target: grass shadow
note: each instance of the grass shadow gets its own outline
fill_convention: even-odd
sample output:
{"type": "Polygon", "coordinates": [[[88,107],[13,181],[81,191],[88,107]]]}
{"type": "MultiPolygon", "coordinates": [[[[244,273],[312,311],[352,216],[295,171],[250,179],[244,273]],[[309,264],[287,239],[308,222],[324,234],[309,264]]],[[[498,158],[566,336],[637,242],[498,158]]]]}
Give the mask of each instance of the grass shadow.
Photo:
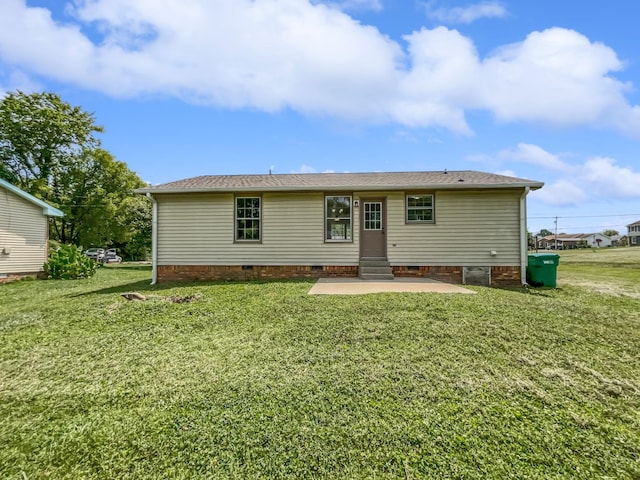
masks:
{"type": "Polygon", "coordinates": [[[318,279],[269,279],[226,281],[222,280],[218,281],[173,282],[169,282],[153,285],[150,284],[150,278],[138,281],[102,288],[68,296],[73,297],[82,297],[90,295],[117,294],[141,290],[148,292],[155,292],[178,288],[206,287],[228,285],[258,285],[280,283],[284,284],[293,283],[315,283],[318,279]]]}
{"type": "Polygon", "coordinates": [[[175,285],[164,284],[160,285],[150,285],[150,279],[146,279],[128,283],[120,284],[115,286],[102,288],[77,294],[69,295],[69,297],[83,297],[96,294],[98,295],[109,294],[118,294],[140,290],[149,291],[160,291],[175,287],[175,285]]]}
{"type": "Polygon", "coordinates": [[[563,289],[556,287],[557,288],[543,287],[533,287],[528,285],[526,286],[511,286],[513,287],[506,286],[502,286],[490,287],[497,290],[506,291],[528,295],[532,295],[544,297],[551,297],[548,292],[556,291],[560,291],[563,289]]]}
{"type": "Polygon", "coordinates": [[[142,271],[147,271],[151,272],[152,268],[150,264],[107,264],[105,265],[101,265],[100,269],[101,268],[117,270],[142,271]]]}

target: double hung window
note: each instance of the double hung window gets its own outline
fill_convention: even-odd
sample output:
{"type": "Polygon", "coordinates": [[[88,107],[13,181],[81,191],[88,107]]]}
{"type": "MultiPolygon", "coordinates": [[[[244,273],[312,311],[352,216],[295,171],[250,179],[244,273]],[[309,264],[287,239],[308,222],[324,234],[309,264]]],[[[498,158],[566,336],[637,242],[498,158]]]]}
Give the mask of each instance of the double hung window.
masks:
{"type": "Polygon", "coordinates": [[[325,241],[330,241],[341,242],[352,241],[352,207],[351,196],[325,196],[325,241]]]}
{"type": "Polygon", "coordinates": [[[410,194],[406,196],[406,219],[407,223],[434,223],[434,194],[410,194]]]}
{"type": "Polygon", "coordinates": [[[261,197],[235,197],[235,241],[250,241],[259,242],[261,239],[261,197]]]}

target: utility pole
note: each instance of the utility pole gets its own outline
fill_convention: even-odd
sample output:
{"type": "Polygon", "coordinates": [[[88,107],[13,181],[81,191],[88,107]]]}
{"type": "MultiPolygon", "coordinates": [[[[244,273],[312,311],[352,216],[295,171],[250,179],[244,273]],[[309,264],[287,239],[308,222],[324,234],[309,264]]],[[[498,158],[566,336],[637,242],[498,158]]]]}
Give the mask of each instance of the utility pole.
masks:
{"type": "Polygon", "coordinates": [[[555,230],[554,238],[555,242],[555,249],[557,252],[558,248],[558,237],[557,239],[558,233],[558,218],[557,216],[554,218],[555,230]]]}

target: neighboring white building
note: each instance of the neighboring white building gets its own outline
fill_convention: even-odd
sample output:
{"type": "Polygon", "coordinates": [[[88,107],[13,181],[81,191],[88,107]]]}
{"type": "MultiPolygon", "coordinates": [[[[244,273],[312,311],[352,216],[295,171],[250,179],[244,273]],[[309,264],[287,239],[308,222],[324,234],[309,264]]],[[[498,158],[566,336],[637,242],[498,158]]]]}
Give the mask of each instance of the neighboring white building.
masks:
{"type": "Polygon", "coordinates": [[[589,234],[582,234],[581,237],[582,240],[586,241],[588,247],[592,248],[596,248],[611,247],[612,245],[612,240],[611,238],[600,233],[591,233],[589,234]]]}
{"type": "Polygon", "coordinates": [[[63,212],[53,207],[4,180],[0,178],[0,282],[30,276],[35,276],[43,271],[43,265],[47,261],[48,253],[49,223],[47,217],[56,216],[63,216],[63,212]]]}
{"type": "Polygon", "coordinates": [[[640,246],[640,220],[631,224],[627,225],[628,232],[627,237],[628,235],[629,246],[640,246]]]}

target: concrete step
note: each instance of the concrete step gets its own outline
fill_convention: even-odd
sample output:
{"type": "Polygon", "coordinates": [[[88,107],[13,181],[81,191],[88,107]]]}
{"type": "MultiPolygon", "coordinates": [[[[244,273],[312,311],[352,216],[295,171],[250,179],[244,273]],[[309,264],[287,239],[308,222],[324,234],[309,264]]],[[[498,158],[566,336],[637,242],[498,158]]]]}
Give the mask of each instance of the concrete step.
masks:
{"type": "Polygon", "coordinates": [[[368,257],[364,257],[360,259],[360,267],[389,267],[389,262],[384,258],[368,257]]]}
{"type": "Polygon", "coordinates": [[[359,270],[359,272],[363,273],[374,274],[392,274],[392,268],[389,266],[378,266],[360,265],[359,270]]]}
{"type": "Polygon", "coordinates": [[[384,274],[364,273],[360,273],[359,278],[363,280],[380,281],[386,281],[395,280],[395,277],[391,274],[384,274]]]}
{"type": "Polygon", "coordinates": [[[380,258],[372,257],[366,258],[360,258],[359,271],[359,278],[366,280],[375,280],[382,281],[393,280],[394,276],[390,265],[386,258],[380,258]]]}

